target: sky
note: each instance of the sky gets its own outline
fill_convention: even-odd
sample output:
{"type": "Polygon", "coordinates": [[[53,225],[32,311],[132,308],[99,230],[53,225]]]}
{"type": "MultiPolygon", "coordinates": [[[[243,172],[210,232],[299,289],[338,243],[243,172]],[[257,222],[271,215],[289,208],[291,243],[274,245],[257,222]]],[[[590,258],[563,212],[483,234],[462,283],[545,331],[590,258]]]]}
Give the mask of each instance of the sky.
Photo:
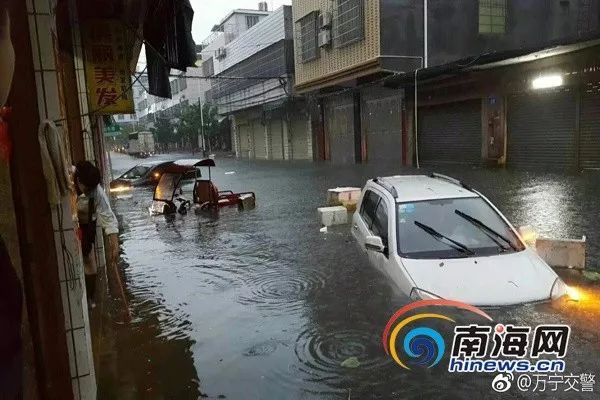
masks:
{"type": "MultiPolygon", "coordinates": [[[[258,9],[259,0],[190,0],[194,11],[192,35],[197,45],[210,35],[212,27],[219,22],[231,11],[237,8],[254,9],[258,9]]],[[[278,8],[282,5],[291,5],[291,0],[265,0],[268,4],[269,10],[272,11],[278,8]]]]}

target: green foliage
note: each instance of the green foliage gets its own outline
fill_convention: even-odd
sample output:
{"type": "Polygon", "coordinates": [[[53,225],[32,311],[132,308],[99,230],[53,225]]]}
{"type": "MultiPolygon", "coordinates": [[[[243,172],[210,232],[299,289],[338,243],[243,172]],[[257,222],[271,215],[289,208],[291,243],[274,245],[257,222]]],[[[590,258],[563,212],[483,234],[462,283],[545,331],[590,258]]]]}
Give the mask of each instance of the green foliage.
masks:
{"type": "Polygon", "coordinates": [[[202,107],[202,111],[203,115],[201,115],[201,109],[199,104],[191,104],[183,110],[180,122],[177,127],[178,137],[188,143],[197,143],[197,137],[202,133],[202,120],[204,124],[204,133],[208,139],[209,138],[218,134],[218,127],[219,129],[217,108],[205,103],[202,107]]]}
{"type": "Polygon", "coordinates": [[[155,127],[151,131],[153,132],[156,142],[162,144],[166,144],[178,141],[173,132],[173,126],[168,119],[161,118],[157,118],[155,123],[155,127]]]}

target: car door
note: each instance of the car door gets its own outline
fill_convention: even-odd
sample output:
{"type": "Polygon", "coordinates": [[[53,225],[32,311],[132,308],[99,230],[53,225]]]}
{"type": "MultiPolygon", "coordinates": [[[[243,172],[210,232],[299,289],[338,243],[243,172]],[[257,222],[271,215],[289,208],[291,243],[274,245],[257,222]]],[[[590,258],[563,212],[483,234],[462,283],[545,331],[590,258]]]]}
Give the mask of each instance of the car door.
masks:
{"type": "Polygon", "coordinates": [[[370,229],[371,235],[382,237],[381,238],[386,250],[382,253],[374,251],[369,251],[369,257],[373,265],[385,273],[391,276],[392,271],[389,264],[390,257],[389,250],[389,227],[388,229],[389,221],[389,211],[390,207],[388,206],[386,197],[381,197],[377,204],[370,229]]]}
{"type": "Polygon", "coordinates": [[[379,196],[371,190],[367,189],[362,196],[360,207],[355,213],[353,217],[353,223],[352,232],[359,246],[363,252],[366,252],[365,245],[365,240],[367,236],[371,235],[370,229],[377,204],[379,200],[379,196]]]}

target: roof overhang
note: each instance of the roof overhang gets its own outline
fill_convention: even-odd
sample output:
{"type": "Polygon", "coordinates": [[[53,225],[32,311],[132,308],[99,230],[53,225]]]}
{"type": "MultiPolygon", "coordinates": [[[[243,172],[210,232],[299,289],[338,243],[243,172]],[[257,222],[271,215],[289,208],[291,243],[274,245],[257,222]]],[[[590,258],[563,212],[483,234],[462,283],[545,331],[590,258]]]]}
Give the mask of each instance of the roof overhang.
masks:
{"type": "Polygon", "coordinates": [[[600,37],[597,33],[596,35],[583,39],[567,41],[545,46],[539,46],[534,48],[516,49],[483,54],[458,60],[451,63],[411,71],[395,75],[385,81],[385,86],[394,88],[413,85],[415,80],[415,75],[419,82],[427,81],[455,75],[466,72],[487,70],[532,62],[552,57],[576,52],[595,47],[600,45],[600,37]]]}

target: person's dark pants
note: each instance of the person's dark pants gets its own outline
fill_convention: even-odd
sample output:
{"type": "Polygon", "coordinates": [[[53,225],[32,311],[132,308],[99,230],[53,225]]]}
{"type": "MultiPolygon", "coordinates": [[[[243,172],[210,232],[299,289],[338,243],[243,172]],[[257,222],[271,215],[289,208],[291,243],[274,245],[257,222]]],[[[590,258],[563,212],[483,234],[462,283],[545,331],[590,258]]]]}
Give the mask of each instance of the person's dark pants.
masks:
{"type": "Polygon", "coordinates": [[[85,274],[85,280],[87,296],[90,303],[95,302],[96,282],[97,278],[97,274],[85,274]]]}

